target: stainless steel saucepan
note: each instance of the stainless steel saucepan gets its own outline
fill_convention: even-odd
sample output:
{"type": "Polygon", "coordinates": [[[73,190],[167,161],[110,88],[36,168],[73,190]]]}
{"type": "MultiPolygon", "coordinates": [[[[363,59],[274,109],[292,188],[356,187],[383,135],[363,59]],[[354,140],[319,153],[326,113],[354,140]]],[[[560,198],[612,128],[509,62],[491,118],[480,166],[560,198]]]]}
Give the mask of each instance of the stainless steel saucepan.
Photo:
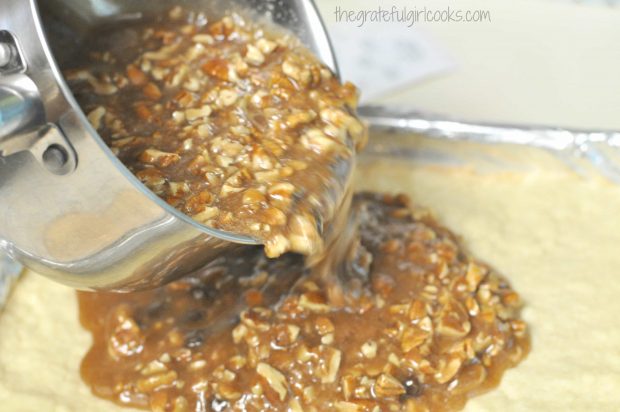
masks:
{"type": "Polygon", "coordinates": [[[327,36],[314,6],[310,1],[277,0],[273,1],[250,0],[218,1],[112,0],[1,0],[0,5],[0,249],[33,270],[66,284],[81,289],[129,291],[152,287],[191,272],[239,244],[257,244],[254,239],[205,227],[172,208],[147,189],[120,163],[87,121],[62,76],[63,64],[82,43],[88,34],[102,25],[147,19],[178,4],[192,10],[219,13],[223,12],[222,3],[228,9],[249,10],[292,31],[324,62],[336,71],[336,65],[327,36]]]}

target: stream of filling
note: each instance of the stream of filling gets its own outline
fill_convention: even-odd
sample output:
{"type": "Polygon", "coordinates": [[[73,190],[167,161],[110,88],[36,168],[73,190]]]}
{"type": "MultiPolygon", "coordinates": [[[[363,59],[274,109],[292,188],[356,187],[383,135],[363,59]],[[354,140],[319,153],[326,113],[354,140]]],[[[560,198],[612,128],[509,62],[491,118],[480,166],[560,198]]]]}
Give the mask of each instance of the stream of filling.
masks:
{"type": "Polygon", "coordinates": [[[356,152],[365,144],[366,130],[355,114],[357,91],[351,84],[343,84],[289,35],[276,35],[234,14],[215,21],[176,8],[157,25],[130,27],[97,37],[66,76],[91,122],[122,162],[151,189],[171,205],[209,226],[260,238],[266,248],[246,247],[219,259],[198,272],[157,290],[130,294],[79,293],[81,323],[93,333],[94,343],[82,364],[82,377],[96,395],[120,404],[159,411],[289,410],[294,411],[448,411],[462,408],[467,398],[497,385],[503,372],[523,359],[529,348],[526,325],[519,318],[520,298],[503,278],[466,254],[453,235],[425,213],[412,207],[406,197],[363,193],[351,197],[350,183],[356,152]]]}

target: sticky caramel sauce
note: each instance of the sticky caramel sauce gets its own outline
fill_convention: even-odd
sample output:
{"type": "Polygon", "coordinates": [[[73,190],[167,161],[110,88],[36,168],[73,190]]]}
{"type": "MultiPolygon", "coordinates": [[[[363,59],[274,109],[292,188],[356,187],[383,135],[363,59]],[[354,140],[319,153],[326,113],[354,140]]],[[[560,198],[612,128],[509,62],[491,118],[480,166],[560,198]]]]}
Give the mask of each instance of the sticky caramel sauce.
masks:
{"type": "Polygon", "coordinates": [[[79,293],[81,323],[93,334],[94,342],[82,364],[82,377],[96,395],[124,405],[159,411],[262,411],[266,410],[317,411],[448,411],[462,409],[467,399],[495,387],[505,370],[518,364],[530,350],[526,325],[519,318],[520,299],[504,278],[467,254],[453,234],[436,223],[427,213],[411,206],[406,198],[364,193],[354,197],[351,213],[359,224],[346,266],[347,276],[340,276],[340,302],[335,306],[329,297],[332,284],[308,268],[300,256],[289,254],[275,260],[266,258],[260,248],[247,248],[214,262],[197,273],[153,291],[131,294],[79,293]]]}
{"type": "Polygon", "coordinates": [[[204,23],[205,17],[182,13],[156,23],[124,26],[93,34],[85,49],[79,51],[65,75],[74,94],[93,126],[121,161],[151,190],[172,206],[208,226],[252,237],[264,243],[267,256],[276,257],[288,251],[310,255],[323,251],[323,242],[336,211],[346,209],[342,202],[350,185],[356,151],[365,144],[366,128],[356,116],[357,89],[349,83],[343,83],[291,35],[272,32],[236,14],[204,23]]]}

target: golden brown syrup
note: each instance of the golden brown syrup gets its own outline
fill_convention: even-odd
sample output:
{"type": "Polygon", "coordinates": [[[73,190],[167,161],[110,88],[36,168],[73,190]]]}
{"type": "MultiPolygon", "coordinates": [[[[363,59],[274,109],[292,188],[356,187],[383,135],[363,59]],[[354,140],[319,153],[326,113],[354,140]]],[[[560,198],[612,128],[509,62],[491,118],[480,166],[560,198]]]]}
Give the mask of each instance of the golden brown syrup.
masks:
{"type": "Polygon", "coordinates": [[[101,42],[109,48],[89,50],[67,76],[90,121],[121,160],[151,189],[173,206],[207,225],[258,237],[265,241],[268,259],[259,247],[243,248],[174,283],[151,291],[131,294],[79,293],[81,322],[94,336],[94,342],[82,365],[82,376],[96,395],[121,404],[159,411],[381,411],[386,410],[439,411],[460,409],[468,398],[497,385],[503,372],[523,359],[529,348],[525,324],[519,318],[520,299],[503,278],[465,254],[453,235],[425,214],[410,207],[406,198],[365,194],[355,195],[351,209],[350,179],[356,152],[364,145],[365,129],[355,116],[356,90],[352,85],[341,85],[331,72],[288,36],[275,37],[235,15],[202,25],[184,19],[175,8],[176,22],[129,28],[101,42]],[[310,256],[282,254],[290,249],[310,256]]]}
{"type": "Polygon", "coordinates": [[[301,256],[288,254],[278,259],[267,259],[259,248],[246,248],[219,260],[195,274],[153,291],[131,294],[79,293],[81,322],[94,335],[93,345],[82,363],[82,376],[96,395],[121,404],[159,411],[287,410],[296,411],[372,411],[395,410],[418,411],[445,411],[461,409],[468,398],[497,386],[504,371],[520,362],[530,349],[525,323],[519,319],[520,300],[505,279],[467,255],[453,235],[424,213],[413,209],[404,196],[392,197],[366,193],[354,196],[352,211],[359,225],[347,256],[345,275],[339,274],[338,305],[332,304],[330,279],[307,268],[301,256]]]}
{"type": "Polygon", "coordinates": [[[337,210],[343,210],[342,200],[349,187],[356,152],[366,140],[366,127],[356,118],[357,90],[350,84],[341,84],[334,74],[289,35],[275,35],[238,16],[226,17],[205,25],[195,15],[193,20],[164,21],[153,25],[124,27],[94,35],[88,50],[82,50],[75,60],[75,67],[65,72],[76,97],[92,124],[121,161],[150,189],[174,207],[206,225],[260,239],[268,256],[275,257],[289,250],[305,254],[319,253],[323,248],[323,239],[337,210]]]}

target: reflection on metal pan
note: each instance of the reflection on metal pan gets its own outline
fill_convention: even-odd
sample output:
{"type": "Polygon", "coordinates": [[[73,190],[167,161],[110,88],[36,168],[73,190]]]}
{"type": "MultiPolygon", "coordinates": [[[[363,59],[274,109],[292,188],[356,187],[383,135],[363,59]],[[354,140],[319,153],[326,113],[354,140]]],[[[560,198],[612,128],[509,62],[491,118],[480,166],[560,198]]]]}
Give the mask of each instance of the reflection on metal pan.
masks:
{"type": "MultiPolygon", "coordinates": [[[[432,165],[446,165],[473,166],[481,169],[526,171],[538,167],[548,167],[553,161],[584,176],[602,177],[620,185],[620,132],[573,130],[557,127],[518,126],[497,124],[464,122],[404,109],[375,106],[366,106],[358,110],[371,126],[371,137],[368,147],[362,157],[362,163],[377,157],[395,157],[406,158],[432,165]],[[420,144],[425,139],[433,144],[420,144]]],[[[0,256],[0,308],[6,299],[10,287],[21,272],[21,267],[6,256],[0,256]]]]}

